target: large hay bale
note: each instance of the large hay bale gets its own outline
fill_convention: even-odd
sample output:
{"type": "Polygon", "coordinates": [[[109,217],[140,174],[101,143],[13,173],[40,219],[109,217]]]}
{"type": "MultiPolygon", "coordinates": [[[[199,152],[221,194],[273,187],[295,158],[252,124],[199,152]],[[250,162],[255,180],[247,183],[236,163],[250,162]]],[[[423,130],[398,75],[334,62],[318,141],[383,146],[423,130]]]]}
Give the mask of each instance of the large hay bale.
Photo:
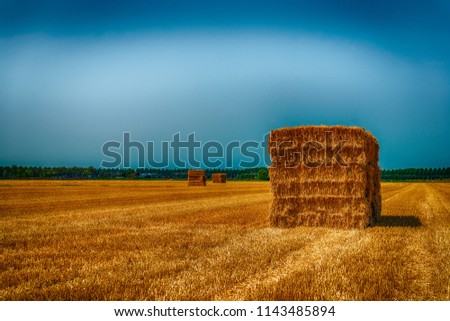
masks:
{"type": "Polygon", "coordinates": [[[188,186],[205,186],[206,184],[206,178],[205,171],[203,170],[188,170],[188,186]]]}
{"type": "Polygon", "coordinates": [[[269,142],[269,150],[272,162],[269,168],[270,184],[273,198],[270,210],[270,221],[273,226],[290,227],[301,225],[310,226],[324,226],[342,228],[363,228],[375,222],[381,214],[380,171],[378,164],[379,145],[374,136],[360,127],[328,126],[300,126],[302,127],[283,128],[271,131],[269,142]]]}
{"type": "Polygon", "coordinates": [[[213,173],[212,176],[212,182],[215,183],[226,183],[227,175],[226,173],[213,173]]]}

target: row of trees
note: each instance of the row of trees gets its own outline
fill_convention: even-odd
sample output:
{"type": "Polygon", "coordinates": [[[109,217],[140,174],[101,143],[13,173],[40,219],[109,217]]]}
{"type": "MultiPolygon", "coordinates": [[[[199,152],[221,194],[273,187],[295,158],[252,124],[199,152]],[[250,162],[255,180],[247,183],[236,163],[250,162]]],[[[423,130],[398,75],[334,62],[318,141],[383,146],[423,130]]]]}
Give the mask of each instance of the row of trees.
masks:
{"type": "MultiPolygon", "coordinates": [[[[0,178],[5,179],[178,179],[183,180],[187,179],[187,169],[106,169],[90,167],[46,167],[0,166],[0,178]]],[[[437,180],[450,179],[450,167],[445,168],[419,168],[388,170],[382,170],[382,181],[389,181],[437,180]]],[[[206,170],[206,175],[209,179],[212,173],[221,172],[227,174],[229,180],[269,180],[267,168],[252,168],[243,170],[231,169],[224,169],[206,170]]]]}
{"type": "MultiPolygon", "coordinates": [[[[90,167],[36,167],[10,166],[0,167],[0,178],[5,179],[176,179],[183,180],[187,179],[187,169],[106,169],[90,167]]],[[[266,168],[254,168],[250,169],[240,170],[231,169],[223,170],[219,169],[213,170],[206,170],[206,174],[207,178],[211,178],[211,174],[219,172],[227,174],[228,179],[235,180],[268,180],[268,172],[266,168]]]]}
{"type": "Polygon", "coordinates": [[[414,168],[404,169],[386,170],[382,170],[382,181],[399,181],[422,180],[435,180],[450,179],[450,167],[445,168],[414,168]]]}

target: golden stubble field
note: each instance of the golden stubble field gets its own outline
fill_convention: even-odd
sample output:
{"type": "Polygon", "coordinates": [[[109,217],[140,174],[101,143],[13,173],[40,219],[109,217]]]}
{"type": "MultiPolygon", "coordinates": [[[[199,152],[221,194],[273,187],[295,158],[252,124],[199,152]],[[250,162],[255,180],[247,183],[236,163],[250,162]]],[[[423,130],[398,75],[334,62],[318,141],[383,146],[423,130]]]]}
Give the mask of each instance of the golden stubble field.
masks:
{"type": "Polygon", "coordinates": [[[343,230],[301,227],[290,229],[273,228],[268,226],[268,213],[271,196],[268,182],[233,182],[186,188],[186,182],[164,181],[0,181],[0,274],[0,299],[5,300],[450,300],[450,183],[382,183],[383,218],[377,226],[362,230],[343,230]]]}

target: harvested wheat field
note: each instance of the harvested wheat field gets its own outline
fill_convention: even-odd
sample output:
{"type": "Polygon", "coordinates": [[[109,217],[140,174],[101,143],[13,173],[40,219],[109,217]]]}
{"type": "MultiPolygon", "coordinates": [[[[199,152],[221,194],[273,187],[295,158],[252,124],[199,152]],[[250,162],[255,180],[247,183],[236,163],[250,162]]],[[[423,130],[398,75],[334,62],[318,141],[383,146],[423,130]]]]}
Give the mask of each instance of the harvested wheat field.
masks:
{"type": "Polygon", "coordinates": [[[374,226],[363,230],[314,227],[277,228],[269,226],[269,207],[271,196],[268,182],[229,182],[225,184],[210,184],[203,188],[186,188],[186,181],[2,181],[0,187],[0,237],[1,259],[0,299],[5,300],[450,300],[450,183],[396,183],[382,184],[383,211],[381,220],[374,226]]]}

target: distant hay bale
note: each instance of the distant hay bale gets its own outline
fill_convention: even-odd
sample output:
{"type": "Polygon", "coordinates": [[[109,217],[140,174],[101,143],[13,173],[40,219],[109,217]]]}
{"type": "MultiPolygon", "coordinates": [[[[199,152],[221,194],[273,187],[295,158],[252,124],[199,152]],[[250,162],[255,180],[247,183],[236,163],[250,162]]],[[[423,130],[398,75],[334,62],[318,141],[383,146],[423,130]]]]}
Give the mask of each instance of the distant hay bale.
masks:
{"type": "Polygon", "coordinates": [[[329,126],[300,126],[302,127],[283,128],[271,131],[269,142],[269,150],[272,162],[269,171],[271,191],[273,195],[270,211],[270,221],[272,225],[281,227],[308,226],[323,226],[341,228],[364,228],[374,223],[381,215],[380,171],[378,164],[379,144],[372,134],[359,127],[329,126]]]}
{"type": "Polygon", "coordinates": [[[227,178],[227,174],[225,173],[213,173],[212,176],[212,182],[215,183],[226,183],[227,178]]]}
{"type": "Polygon", "coordinates": [[[188,186],[205,186],[206,184],[206,178],[205,171],[203,170],[188,170],[188,186]]]}

